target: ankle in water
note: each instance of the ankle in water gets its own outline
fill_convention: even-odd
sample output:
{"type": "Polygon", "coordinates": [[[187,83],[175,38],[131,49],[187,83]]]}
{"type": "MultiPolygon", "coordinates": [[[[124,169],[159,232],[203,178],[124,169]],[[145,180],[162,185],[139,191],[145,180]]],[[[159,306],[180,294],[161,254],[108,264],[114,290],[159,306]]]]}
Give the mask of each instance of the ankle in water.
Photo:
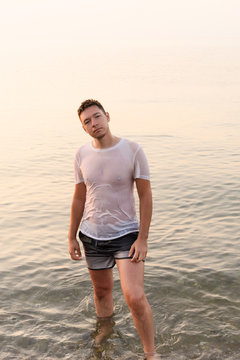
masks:
{"type": "Polygon", "coordinates": [[[144,353],[145,357],[144,360],[160,360],[160,359],[159,355],[155,352],[146,352],[148,353],[144,353]]]}

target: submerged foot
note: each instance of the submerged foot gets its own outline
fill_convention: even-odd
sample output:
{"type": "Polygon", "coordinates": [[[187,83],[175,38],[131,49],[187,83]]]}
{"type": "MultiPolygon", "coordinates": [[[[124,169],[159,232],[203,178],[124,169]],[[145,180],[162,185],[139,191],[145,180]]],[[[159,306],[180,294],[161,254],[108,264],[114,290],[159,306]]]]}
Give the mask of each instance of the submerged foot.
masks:
{"type": "Polygon", "coordinates": [[[98,318],[96,326],[97,333],[94,340],[94,345],[97,346],[101,345],[103,341],[110,337],[113,332],[114,322],[111,315],[111,317],[103,318],[98,318]]]}

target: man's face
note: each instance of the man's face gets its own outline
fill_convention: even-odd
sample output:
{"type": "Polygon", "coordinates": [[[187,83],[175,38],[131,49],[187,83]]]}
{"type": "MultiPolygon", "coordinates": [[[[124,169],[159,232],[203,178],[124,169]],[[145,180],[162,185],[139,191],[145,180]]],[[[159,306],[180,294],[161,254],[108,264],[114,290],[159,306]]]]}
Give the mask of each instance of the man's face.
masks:
{"type": "Polygon", "coordinates": [[[83,129],[91,136],[96,139],[100,139],[106,135],[109,130],[108,123],[110,119],[108,113],[104,114],[104,112],[95,105],[93,105],[84,110],[81,114],[80,117],[83,129]]]}

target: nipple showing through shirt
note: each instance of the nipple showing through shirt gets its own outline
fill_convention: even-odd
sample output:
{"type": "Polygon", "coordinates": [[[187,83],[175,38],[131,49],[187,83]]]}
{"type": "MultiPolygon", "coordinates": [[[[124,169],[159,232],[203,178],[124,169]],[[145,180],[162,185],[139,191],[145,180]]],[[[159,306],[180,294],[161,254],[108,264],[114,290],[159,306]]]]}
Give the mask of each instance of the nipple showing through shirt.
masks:
{"type": "Polygon", "coordinates": [[[74,165],[75,169],[75,183],[85,182],[87,193],[85,207],[80,229],[83,234],[98,240],[107,240],[116,238],[131,232],[137,231],[139,227],[136,216],[133,192],[134,179],[139,178],[149,180],[149,170],[147,161],[144,153],[142,149],[137,143],[122,138],[117,144],[110,148],[102,149],[95,149],[91,143],[84,145],[76,152],[74,165]]]}

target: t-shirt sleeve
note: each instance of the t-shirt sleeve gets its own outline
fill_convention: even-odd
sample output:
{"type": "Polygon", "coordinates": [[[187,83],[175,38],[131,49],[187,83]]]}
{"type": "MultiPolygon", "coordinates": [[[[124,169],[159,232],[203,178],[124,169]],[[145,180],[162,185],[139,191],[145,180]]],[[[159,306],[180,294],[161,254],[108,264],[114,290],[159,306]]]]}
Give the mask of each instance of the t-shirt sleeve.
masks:
{"type": "Polygon", "coordinates": [[[79,163],[77,157],[77,156],[76,154],[74,161],[74,171],[75,183],[77,184],[83,182],[84,182],[83,176],[81,171],[79,163]]]}
{"type": "Polygon", "coordinates": [[[138,178],[148,180],[150,180],[150,176],[148,162],[144,152],[140,145],[136,153],[134,163],[134,179],[138,178]]]}

